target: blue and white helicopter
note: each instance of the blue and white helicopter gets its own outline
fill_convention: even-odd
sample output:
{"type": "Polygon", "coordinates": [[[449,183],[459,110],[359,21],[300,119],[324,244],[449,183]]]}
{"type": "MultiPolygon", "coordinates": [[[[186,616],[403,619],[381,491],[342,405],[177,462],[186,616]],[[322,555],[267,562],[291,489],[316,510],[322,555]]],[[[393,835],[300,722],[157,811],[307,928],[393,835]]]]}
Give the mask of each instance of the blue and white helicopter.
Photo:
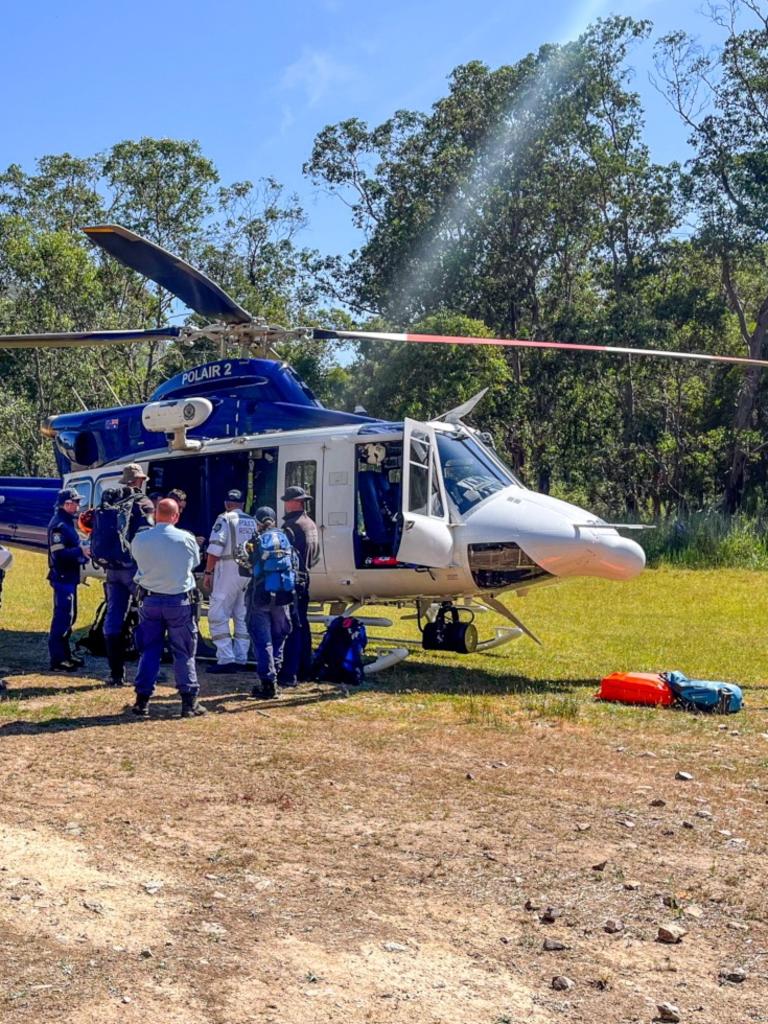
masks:
{"type": "MultiPolygon", "coordinates": [[[[211,325],[139,330],[0,336],[0,349],[124,344],[150,340],[218,341],[222,359],[187,369],[158,387],[147,404],[51,416],[41,429],[53,442],[60,479],[0,478],[0,540],[20,547],[43,549],[55,494],[63,486],[74,487],[82,496],[84,508],[98,504],[103,490],[115,484],[125,464],[138,461],[148,476],[147,493],[183,489],[189,497],[181,525],[198,535],[207,535],[226,489],[237,487],[247,494],[247,507],[277,506],[277,498],[290,485],[299,484],[314,496],[313,515],[320,529],[321,553],[311,577],[311,599],[334,614],[355,612],[367,605],[414,603],[425,648],[467,652],[499,646],[531,632],[499,598],[561,578],[587,576],[626,581],[641,572],[646,561],[641,546],[618,533],[623,529],[569,503],[528,490],[514,475],[483,436],[464,421],[484,393],[430,421],[388,422],[362,415],[326,409],[286,363],[275,357],[274,346],[287,338],[396,340],[415,343],[478,344],[602,352],[768,366],[766,362],[737,357],[524,340],[467,338],[310,329],[288,330],[255,319],[203,273],[153,243],[118,225],[85,228],[91,242],[175,295],[211,325]],[[472,621],[476,612],[492,608],[512,624],[482,642],[472,621]]],[[[379,658],[381,667],[405,657],[407,647],[379,658]]],[[[368,622],[391,626],[389,619],[376,618],[368,622]]]]}

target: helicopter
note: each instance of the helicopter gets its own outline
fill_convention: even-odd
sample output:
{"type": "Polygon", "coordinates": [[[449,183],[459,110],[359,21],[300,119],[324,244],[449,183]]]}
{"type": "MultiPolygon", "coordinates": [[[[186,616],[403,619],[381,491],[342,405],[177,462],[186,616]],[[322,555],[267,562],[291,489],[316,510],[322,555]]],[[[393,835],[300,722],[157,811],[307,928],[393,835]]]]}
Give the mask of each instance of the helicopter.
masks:
{"type": "MultiPolygon", "coordinates": [[[[292,484],[310,493],[320,536],[320,555],[311,573],[310,589],[316,622],[359,611],[368,605],[414,605],[424,649],[467,653],[499,647],[524,635],[541,641],[500,598],[565,578],[589,576],[619,581],[635,578],[646,565],[642,546],[618,532],[643,526],[611,523],[572,504],[526,488],[495,451],[491,439],[465,422],[485,392],[428,421],[389,422],[362,414],[326,409],[273,347],[286,339],[399,341],[417,344],[476,344],[622,354],[765,366],[768,362],[733,356],[520,339],[492,339],[312,328],[289,329],[254,318],[205,274],[156,244],[117,224],[83,228],[91,243],[165,289],[209,323],[142,330],[94,331],[0,336],[0,349],[110,345],[162,340],[192,343],[204,338],[218,344],[220,359],[187,368],[159,386],[146,404],[50,416],[40,429],[53,443],[59,478],[0,478],[0,541],[35,550],[46,548],[46,529],[57,490],[64,486],[78,490],[85,508],[97,506],[105,489],[115,486],[125,465],[138,462],[147,476],[147,494],[180,488],[189,496],[181,525],[196,535],[207,535],[226,490],[236,488],[246,495],[246,509],[270,505],[292,484]],[[490,608],[511,623],[480,641],[474,616],[490,608]]],[[[385,667],[408,655],[408,647],[399,647],[376,660],[385,667]]],[[[391,619],[363,618],[370,625],[392,626],[391,619]]]]}

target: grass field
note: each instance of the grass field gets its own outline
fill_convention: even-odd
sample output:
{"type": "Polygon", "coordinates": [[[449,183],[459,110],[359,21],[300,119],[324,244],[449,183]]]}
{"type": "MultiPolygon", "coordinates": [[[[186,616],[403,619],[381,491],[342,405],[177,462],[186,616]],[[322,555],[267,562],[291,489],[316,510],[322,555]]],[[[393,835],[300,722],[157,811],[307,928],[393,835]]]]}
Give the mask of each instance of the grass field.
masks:
{"type": "MultiPolygon", "coordinates": [[[[206,718],[180,722],[172,688],[160,687],[149,723],[124,714],[130,693],[102,689],[103,662],[73,677],[49,676],[45,641],[51,603],[41,557],[19,553],[0,610],[0,664],[10,680],[10,696],[0,704],[0,957],[0,1020],[212,1024],[385,1021],[502,1024],[560,1021],[652,1021],[662,1001],[677,1004],[682,1020],[713,1024],[768,1021],[768,910],[764,890],[768,751],[767,576],[746,571],[652,570],[628,585],[584,580],[542,589],[515,603],[515,611],[546,643],[539,649],[528,638],[482,656],[417,654],[347,699],[330,686],[304,685],[287,699],[257,705],[245,697],[251,681],[238,677],[203,685],[206,718]],[[690,675],[735,680],[745,686],[747,709],[727,719],[594,703],[600,676],[622,669],[680,668],[690,675]],[[656,942],[658,927],[672,923],[688,931],[677,945],[656,942]],[[573,988],[554,991],[555,975],[572,978],[573,988]],[[743,982],[724,977],[739,968],[743,982]]],[[[96,606],[100,587],[81,589],[82,625],[96,606]]],[[[415,623],[405,620],[395,632],[415,636],[415,623]]],[[[481,634],[502,622],[483,614],[481,634]]]]}

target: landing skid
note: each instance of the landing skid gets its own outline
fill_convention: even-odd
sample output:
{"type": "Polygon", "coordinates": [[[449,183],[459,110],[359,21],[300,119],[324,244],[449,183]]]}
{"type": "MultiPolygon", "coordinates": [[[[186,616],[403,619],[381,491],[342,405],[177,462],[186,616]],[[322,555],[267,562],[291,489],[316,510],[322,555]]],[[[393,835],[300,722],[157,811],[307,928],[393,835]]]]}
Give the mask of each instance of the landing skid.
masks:
{"type": "MultiPolygon", "coordinates": [[[[413,649],[423,649],[421,644],[416,638],[370,637],[370,640],[389,645],[398,645],[391,649],[378,648],[376,661],[364,667],[365,675],[373,675],[405,660],[413,649]]],[[[357,614],[363,606],[361,602],[342,607],[332,607],[331,614],[325,614],[320,605],[308,615],[309,621],[327,626],[337,615],[354,616],[368,629],[375,627],[391,628],[394,624],[392,619],[381,616],[366,616],[357,614]]],[[[513,627],[495,627],[494,636],[486,640],[478,642],[474,650],[481,653],[504,646],[525,635],[533,636],[526,628],[501,605],[502,614],[516,623],[513,627]]],[[[425,603],[422,613],[428,622],[433,622],[440,608],[440,602],[425,603]]],[[[486,612],[490,609],[485,605],[466,600],[460,607],[475,612],[486,612]]],[[[418,619],[418,615],[406,615],[404,619],[418,619]]]]}

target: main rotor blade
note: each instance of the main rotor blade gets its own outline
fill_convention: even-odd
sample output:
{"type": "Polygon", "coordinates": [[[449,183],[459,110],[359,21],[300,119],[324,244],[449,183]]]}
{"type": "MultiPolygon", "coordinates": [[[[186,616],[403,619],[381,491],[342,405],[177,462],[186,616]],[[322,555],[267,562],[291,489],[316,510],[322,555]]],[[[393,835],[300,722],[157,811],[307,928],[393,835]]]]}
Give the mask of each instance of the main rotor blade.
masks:
{"type": "Polygon", "coordinates": [[[120,262],[160,285],[179,298],[191,309],[204,316],[229,323],[251,323],[252,316],[204,274],[181,259],[152,242],[119,225],[98,225],[83,229],[92,243],[102,248],[120,262]]]}
{"type": "Polygon", "coordinates": [[[0,335],[0,349],[32,349],[44,347],[60,348],[94,346],[103,346],[152,340],[159,340],[177,338],[183,330],[175,325],[164,328],[141,330],[124,330],[48,333],[24,335],[0,335]]]}
{"type": "Polygon", "coordinates": [[[704,362],[717,362],[750,366],[768,366],[768,360],[752,359],[744,357],[687,352],[573,343],[516,339],[504,339],[380,332],[336,331],[315,329],[312,336],[319,340],[347,339],[352,340],[372,340],[435,344],[472,345],[484,345],[540,349],[582,351],[629,355],[648,356],[704,362]]]}

